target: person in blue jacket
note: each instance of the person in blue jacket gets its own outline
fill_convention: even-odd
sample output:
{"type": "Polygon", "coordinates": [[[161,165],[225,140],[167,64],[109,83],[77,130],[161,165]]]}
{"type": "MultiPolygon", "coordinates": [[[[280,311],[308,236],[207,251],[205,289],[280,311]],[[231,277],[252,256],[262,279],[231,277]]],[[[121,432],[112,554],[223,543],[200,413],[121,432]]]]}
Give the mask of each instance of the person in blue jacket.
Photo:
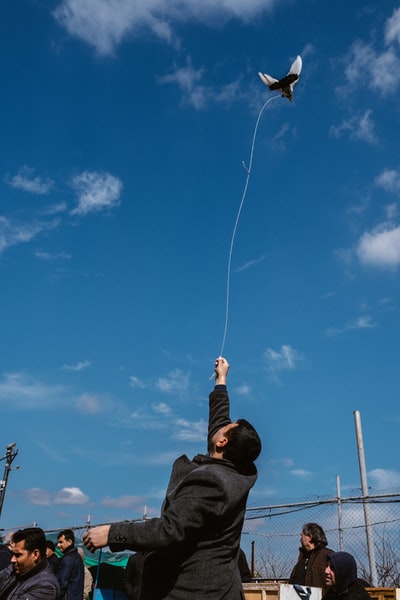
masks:
{"type": "Polygon", "coordinates": [[[75,537],[72,529],[66,529],[59,532],[58,536],[57,545],[58,549],[62,552],[63,556],[61,559],[57,575],[60,587],[60,600],[83,600],[84,586],[84,567],[83,562],[75,546],[75,537]]]}

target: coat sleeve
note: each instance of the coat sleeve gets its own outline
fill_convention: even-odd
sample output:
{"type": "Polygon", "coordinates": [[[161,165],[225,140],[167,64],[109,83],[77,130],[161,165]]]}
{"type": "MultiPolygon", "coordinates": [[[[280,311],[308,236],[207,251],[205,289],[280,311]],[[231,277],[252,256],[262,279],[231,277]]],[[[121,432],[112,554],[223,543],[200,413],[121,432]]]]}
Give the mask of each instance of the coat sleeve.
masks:
{"type": "Polygon", "coordinates": [[[209,394],[209,413],[208,436],[208,443],[209,443],[214,434],[221,428],[231,423],[229,412],[230,407],[229,402],[229,396],[225,386],[218,386],[209,394]]]}
{"type": "Polygon", "coordinates": [[[184,544],[188,539],[193,541],[206,530],[215,531],[219,529],[218,520],[223,512],[226,502],[226,495],[224,491],[222,482],[215,473],[210,473],[209,470],[196,469],[185,480],[175,498],[163,513],[162,517],[139,522],[127,523],[116,523],[111,525],[108,541],[111,551],[117,551],[123,549],[129,549],[139,551],[162,550],[174,545],[184,544]]]}

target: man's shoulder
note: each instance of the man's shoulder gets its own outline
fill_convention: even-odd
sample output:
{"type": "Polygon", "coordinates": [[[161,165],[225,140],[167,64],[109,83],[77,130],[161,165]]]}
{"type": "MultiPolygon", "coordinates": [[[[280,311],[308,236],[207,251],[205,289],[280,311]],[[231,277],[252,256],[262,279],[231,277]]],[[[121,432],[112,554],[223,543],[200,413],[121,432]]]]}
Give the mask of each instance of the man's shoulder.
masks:
{"type": "Polygon", "coordinates": [[[350,585],[348,592],[346,596],[348,600],[370,600],[370,596],[366,590],[365,587],[361,581],[357,579],[357,580],[350,585]]]}
{"type": "Polygon", "coordinates": [[[16,579],[13,568],[11,564],[10,563],[7,567],[3,568],[0,572],[0,587],[3,588],[8,585],[11,581],[12,579],[16,579]]]}
{"type": "Polygon", "coordinates": [[[76,570],[77,568],[83,572],[84,571],[83,566],[83,562],[81,557],[76,548],[74,548],[67,551],[61,558],[59,562],[59,566],[58,573],[65,573],[71,570],[76,570]]]}
{"type": "Polygon", "coordinates": [[[58,597],[59,589],[58,580],[47,563],[40,570],[33,573],[25,579],[20,588],[24,595],[27,593],[32,593],[36,591],[41,593],[34,595],[36,596],[45,597],[50,599],[58,597]]]}
{"type": "Polygon", "coordinates": [[[68,549],[65,553],[61,558],[61,561],[67,560],[73,561],[78,560],[76,559],[82,560],[78,552],[76,547],[75,547],[68,549]]]}
{"type": "Polygon", "coordinates": [[[36,576],[38,580],[40,580],[42,584],[45,583],[50,584],[48,585],[54,586],[58,589],[59,586],[57,578],[54,573],[50,566],[47,564],[36,576]]]}
{"type": "Polygon", "coordinates": [[[335,552],[336,551],[326,546],[322,546],[314,549],[313,552],[315,552],[315,555],[319,555],[321,557],[326,557],[331,554],[335,552]]]}
{"type": "Polygon", "coordinates": [[[205,460],[197,464],[196,468],[192,469],[187,475],[181,483],[182,487],[190,485],[211,487],[218,488],[221,493],[228,495],[233,498],[247,493],[254,484],[257,478],[257,473],[256,469],[251,475],[246,475],[240,472],[230,461],[204,456],[205,460]]]}

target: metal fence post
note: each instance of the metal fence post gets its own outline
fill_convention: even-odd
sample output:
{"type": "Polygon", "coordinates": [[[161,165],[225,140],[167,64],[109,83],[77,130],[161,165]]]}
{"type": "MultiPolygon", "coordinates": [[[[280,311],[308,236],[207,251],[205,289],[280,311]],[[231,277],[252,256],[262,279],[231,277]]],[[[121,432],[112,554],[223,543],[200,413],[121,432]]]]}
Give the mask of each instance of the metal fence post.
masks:
{"type": "Polygon", "coordinates": [[[360,475],[362,488],[364,515],[369,561],[372,587],[377,587],[378,583],[375,555],[375,551],[373,537],[373,533],[371,525],[369,500],[368,495],[368,487],[366,469],[364,450],[362,432],[360,412],[356,410],[354,413],[358,452],[360,475]]]}

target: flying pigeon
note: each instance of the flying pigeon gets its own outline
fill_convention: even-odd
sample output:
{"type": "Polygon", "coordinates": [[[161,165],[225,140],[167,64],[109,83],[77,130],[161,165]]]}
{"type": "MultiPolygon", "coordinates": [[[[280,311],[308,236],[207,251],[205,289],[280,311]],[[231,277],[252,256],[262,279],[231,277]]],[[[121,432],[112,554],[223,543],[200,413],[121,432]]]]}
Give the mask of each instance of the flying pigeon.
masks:
{"type": "Polygon", "coordinates": [[[262,82],[272,90],[279,90],[282,96],[287,98],[292,102],[294,84],[298,81],[302,68],[302,60],[300,55],[298,55],[292,64],[288,73],[286,76],[279,80],[276,79],[267,74],[259,72],[258,74],[262,82]]]}

